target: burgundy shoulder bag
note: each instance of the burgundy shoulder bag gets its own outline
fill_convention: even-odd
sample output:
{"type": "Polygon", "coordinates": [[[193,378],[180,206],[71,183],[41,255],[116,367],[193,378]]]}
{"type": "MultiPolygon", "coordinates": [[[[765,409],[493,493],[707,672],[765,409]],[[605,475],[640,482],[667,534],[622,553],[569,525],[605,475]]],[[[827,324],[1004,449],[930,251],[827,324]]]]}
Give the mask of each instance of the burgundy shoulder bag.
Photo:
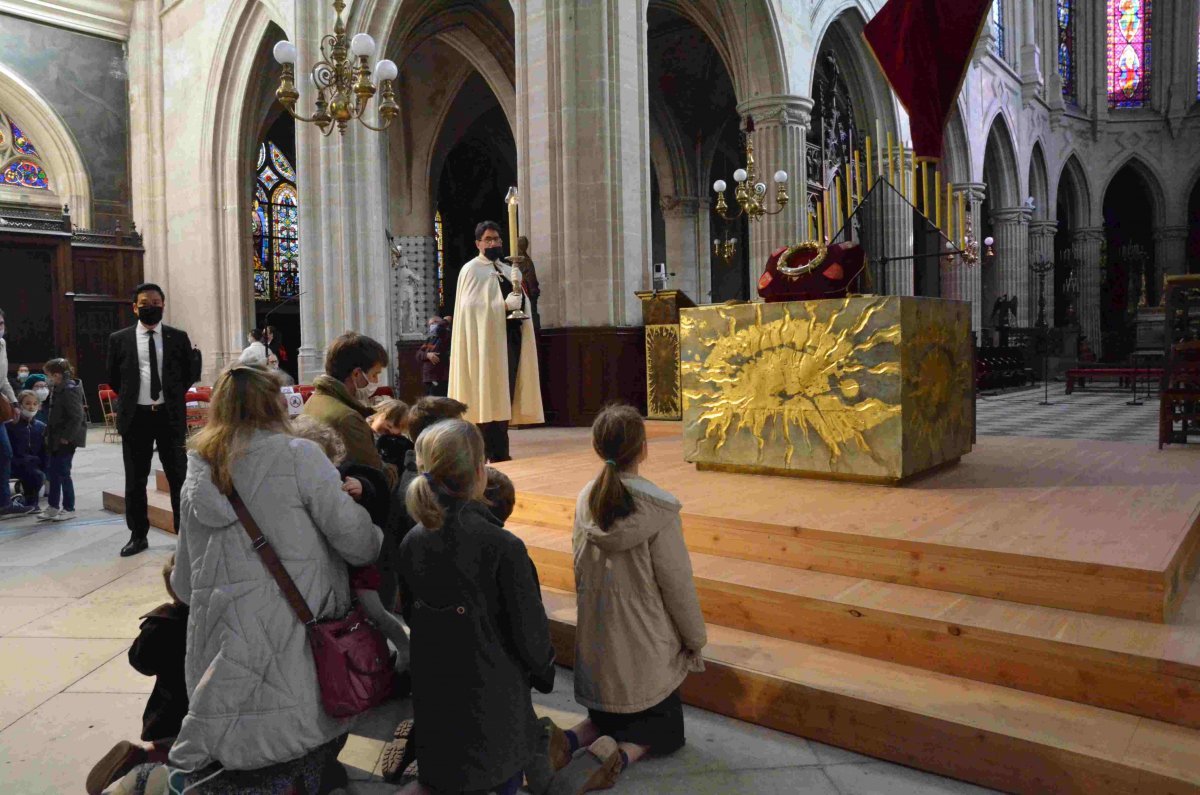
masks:
{"type": "Polygon", "coordinates": [[[391,696],[395,687],[395,676],[386,639],[356,604],[344,618],[317,620],[273,548],[263,535],[235,488],[229,496],[229,500],[268,572],[272,575],[296,616],[305,627],[314,659],[323,708],[332,718],[348,718],[380,704],[391,696]]]}

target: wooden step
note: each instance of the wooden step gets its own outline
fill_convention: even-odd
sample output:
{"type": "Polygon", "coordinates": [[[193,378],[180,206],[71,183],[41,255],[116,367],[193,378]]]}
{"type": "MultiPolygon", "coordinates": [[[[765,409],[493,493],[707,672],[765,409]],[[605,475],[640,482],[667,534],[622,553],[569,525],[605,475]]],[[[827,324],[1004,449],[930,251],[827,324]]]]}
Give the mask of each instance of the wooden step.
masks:
{"type": "MultiPolygon", "coordinates": [[[[1015,793],[1088,793],[1125,794],[1200,793],[1200,731],[1093,707],[822,648],[710,625],[705,655],[707,671],[690,676],[681,690],[684,701],[700,708],[932,772],[1015,793]]],[[[559,662],[574,665],[575,604],[573,594],[542,588],[559,662]]]]}
{"type": "MultiPolygon", "coordinates": [[[[169,533],[176,534],[169,492],[148,490],[148,516],[151,526],[161,529],[169,533]]],[[[123,491],[113,491],[105,490],[102,496],[103,506],[106,510],[123,515],[125,511],[125,499],[123,491]]]]}
{"type": "Polygon", "coordinates": [[[164,471],[160,469],[154,469],[154,479],[155,489],[160,492],[169,493],[169,485],[164,471]]]}
{"type": "MultiPolygon", "coordinates": [[[[1180,450],[1159,452],[1144,445],[1068,440],[985,437],[960,464],[900,488],[790,478],[698,471],[683,459],[682,439],[663,431],[649,441],[649,456],[640,469],[645,476],[680,499],[686,541],[692,551],[842,575],[1078,611],[1163,622],[1177,612],[1200,558],[1200,459],[1180,450]]],[[[498,466],[515,481],[518,498],[513,520],[568,529],[578,491],[598,473],[598,463],[585,430],[570,434],[529,430],[513,434],[513,460],[498,466]]]]}
{"type": "MultiPolygon", "coordinates": [[[[1180,724],[1200,729],[1200,589],[1193,590],[1181,611],[1182,623],[1163,625],[1079,613],[707,555],[691,553],[695,579],[706,620],[712,624],[851,653],[1180,724]]],[[[506,527],[523,539],[545,585],[565,591],[575,590],[570,536],[556,529],[509,523],[506,527]]]]}

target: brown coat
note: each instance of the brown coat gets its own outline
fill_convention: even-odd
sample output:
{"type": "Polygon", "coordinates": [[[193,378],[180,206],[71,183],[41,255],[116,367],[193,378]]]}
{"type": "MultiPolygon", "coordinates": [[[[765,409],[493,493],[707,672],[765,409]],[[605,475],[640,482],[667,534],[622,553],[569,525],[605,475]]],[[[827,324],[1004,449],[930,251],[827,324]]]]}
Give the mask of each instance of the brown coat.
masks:
{"type": "Polygon", "coordinates": [[[346,448],[346,457],[344,463],[371,466],[384,472],[388,479],[389,487],[394,486],[398,478],[396,467],[384,464],[375,445],[374,434],[366,418],[372,414],[371,410],[356,400],[342,383],[327,375],[321,375],[313,380],[314,391],[304,407],[303,413],[330,426],[341,438],[346,448]]]}
{"type": "Polygon", "coordinates": [[[635,511],[603,532],[592,520],[587,499],[595,482],[586,485],[577,499],[573,539],[578,615],[576,638],[575,694],[577,702],[586,707],[612,713],[635,713],[658,704],[680,686],[689,671],[704,670],[700,654],[708,639],[693,580],[690,558],[683,540],[679,501],[644,478],[623,474],[622,481],[634,496],[635,511]]]}

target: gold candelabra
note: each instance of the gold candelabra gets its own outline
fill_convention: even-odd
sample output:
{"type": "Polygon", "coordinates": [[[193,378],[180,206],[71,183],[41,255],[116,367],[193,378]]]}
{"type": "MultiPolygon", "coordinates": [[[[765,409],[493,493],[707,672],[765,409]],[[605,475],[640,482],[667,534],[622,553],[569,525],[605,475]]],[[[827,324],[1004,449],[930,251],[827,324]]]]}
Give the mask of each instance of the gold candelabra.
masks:
{"type": "Polygon", "coordinates": [[[715,238],[712,241],[713,256],[720,260],[727,267],[735,255],[737,248],[737,238],[727,238],[723,240],[715,238]]]}
{"type": "Polygon", "coordinates": [[[295,112],[299,95],[295,83],[296,46],[286,39],[275,44],[273,54],[283,71],[276,95],[278,100],[295,120],[315,124],[327,137],[335,127],[343,135],[350,121],[356,119],[369,129],[376,131],[386,130],[399,114],[399,106],[395,99],[393,83],[399,73],[394,61],[386,59],[378,61],[373,70],[368,61],[375,50],[375,42],[370,35],[361,32],[349,38],[341,15],[345,8],[345,0],[334,0],[332,4],[335,12],[334,32],[323,37],[320,44],[321,59],[314,64],[310,72],[310,79],[317,93],[314,115],[306,117],[295,112]],[[363,117],[371,100],[379,92],[377,107],[381,122],[377,127],[363,117]]]}
{"type": "Polygon", "coordinates": [[[725,196],[726,184],[724,180],[717,179],[712,186],[717,196],[715,212],[729,222],[746,214],[750,220],[756,220],[764,215],[774,215],[782,212],[789,200],[787,189],[788,173],[782,170],[775,172],[773,181],[777,184],[776,198],[777,208],[771,211],[765,206],[767,186],[757,178],[753,139],[754,127],[753,118],[748,115],[745,128],[746,166],[734,171],[733,177],[737,185],[735,189],[734,196],[739,208],[737,212],[729,214],[725,196]]]}

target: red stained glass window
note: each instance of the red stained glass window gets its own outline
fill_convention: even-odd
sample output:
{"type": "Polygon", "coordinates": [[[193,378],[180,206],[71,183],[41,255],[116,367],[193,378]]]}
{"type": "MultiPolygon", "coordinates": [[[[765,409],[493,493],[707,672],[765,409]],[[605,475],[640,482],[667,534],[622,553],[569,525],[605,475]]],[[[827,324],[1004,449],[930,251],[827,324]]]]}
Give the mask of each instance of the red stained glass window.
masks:
{"type": "Polygon", "coordinates": [[[1141,107],[1148,103],[1150,95],[1151,51],[1151,0],[1107,0],[1108,29],[1107,34],[1107,78],[1109,106],[1113,108],[1141,107]]]}

